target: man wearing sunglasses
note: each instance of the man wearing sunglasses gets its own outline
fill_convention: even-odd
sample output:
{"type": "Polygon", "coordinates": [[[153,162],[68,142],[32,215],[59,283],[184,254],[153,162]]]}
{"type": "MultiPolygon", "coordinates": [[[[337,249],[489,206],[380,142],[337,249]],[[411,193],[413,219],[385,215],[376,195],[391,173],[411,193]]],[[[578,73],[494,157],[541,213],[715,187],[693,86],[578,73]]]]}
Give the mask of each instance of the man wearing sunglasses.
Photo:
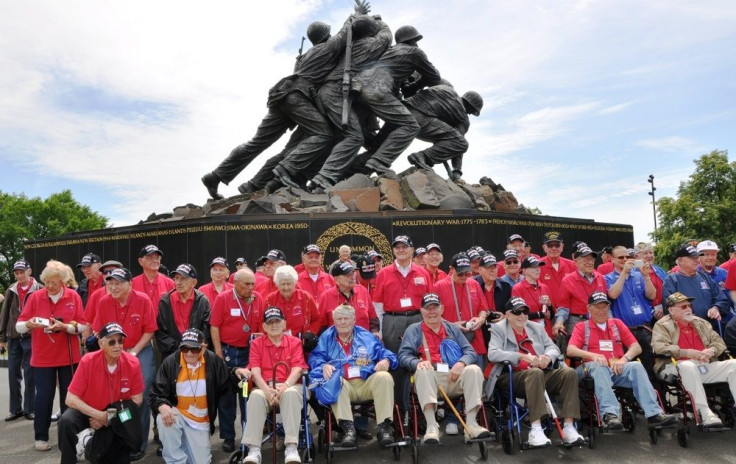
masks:
{"type": "Polygon", "coordinates": [[[551,445],[541,426],[541,418],[548,414],[545,397],[545,389],[551,393],[560,395],[562,402],[561,415],[564,419],[563,442],[569,445],[580,445],[584,440],[574,427],[574,420],[580,418],[578,379],[575,370],[562,364],[561,369],[554,369],[553,364],[560,355],[559,349],[545,332],[544,326],[529,321],[529,307],[523,298],[513,296],[506,304],[506,319],[491,326],[491,336],[488,352],[488,359],[495,364],[491,371],[486,391],[491,395],[495,385],[507,392],[509,385],[509,374],[503,362],[510,362],[513,367],[513,385],[515,393],[525,396],[532,427],[528,439],[529,445],[533,447],[542,447],[551,445]]]}
{"type": "Polygon", "coordinates": [[[156,420],[163,449],[163,457],[166,463],[211,463],[210,437],[214,432],[218,405],[220,396],[232,388],[229,372],[223,360],[206,348],[205,336],[203,332],[197,329],[187,329],[181,336],[178,349],[163,361],[151,390],[150,405],[157,415],[156,420]]]}
{"type": "Polygon", "coordinates": [[[727,382],[732,395],[736,399],[736,360],[732,359],[717,361],[718,357],[726,348],[725,343],[713,329],[709,322],[693,314],[692,301],[695,299],[676,291],[666,299],[665,303],[670,313],[655,323],[652,336],[652,348],[656,354],[674,358],[678,361],[676,366],[666,358],[656,358],[655,371],[663,378],[669,375],[679,375],[685,389],[692,395],[696,407],[701,417],[703,427],[723,427],[722,421],[708,406],[703,385],[718,382],[727,382]]]}
{"type": "Polygon", "coordinates": [[[546,255],[539,260],[546,264],[540,269],[539,281],[548,287],[551,304],[555,307],[559,306],[559,301],[563,277],[576,271],[576,267],[575,262],[562,256],[564,249],[564,243],[562,235],[558,232],[554,231],[549,231],[544,234],[544,240],[542,247],[546,255]]]}
{"type": "Polygon", "coordinates": [[[504,266],[505,274],[499,279],[505,282],[512,286],[512,287],[523,280],[523,276],[521,274],[521,265],[520,267],[521,260],[520,256],[516,250],[512,249],[504,250],[504,266]]]}
{"type": "MultiPolygon", "coordinates": [[[[58,438],[62,464],[75,464],[77,460],[78,447],[79,433],[91,427],[97,434],[102,429],[111,425],[115,419],[125,423],[129,420],[140,421],[142,417],[139,409],[126,406],[110,414],[107,408],[113,408],[125,401],[131,401],[140,407],[143,401],[144,384],[138,359],[123,349],[126,337],[123,327],[114,321],[102,326],[99,332],[99,350],[84,356],[80,362],[67,392],[66,403],[68,407],[61,417],[58,424],[58,438]]],[[[117,463],[127,461],[120,455],[128,455],[139,450],[129,448],[124,443],[129,441],[117,436],[111,441],[111,446],[103,459],[109,458],[117,463]]],[[[137,442],[141,439],[139,435],[127,438],[137,442]]],[[[82,435],[89,435],[91,431],[82,435]]]]}

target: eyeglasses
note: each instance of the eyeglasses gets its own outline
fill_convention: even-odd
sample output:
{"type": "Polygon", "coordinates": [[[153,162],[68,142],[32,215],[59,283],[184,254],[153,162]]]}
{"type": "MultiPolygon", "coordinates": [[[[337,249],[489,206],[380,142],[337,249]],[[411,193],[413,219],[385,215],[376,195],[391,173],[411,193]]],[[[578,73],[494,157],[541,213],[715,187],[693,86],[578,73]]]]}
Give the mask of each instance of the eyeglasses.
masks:
{"type": "Polygon", "coordinates": [[[519,260],[508,260],[504,262],[508,265],[516,264],[519,264],[519,260]]]}
{"type": "Polygon", "coordinates": [[[512,309],[512,310],[507,311],[516,316],[525,315],[527,315],[528,317],[529,311],[528,309],[512,309]]]}
{"type": "Polygon", "coordinates": [[[104,275],[108,275],[112,273],[115,269],[116,268],[111,268],[113,269],[106,269],[101,272],[104,275]]]}
{"type": "Polygon", "coordinates": [[[692,308],[692,306],[690,303],[686,303],[684,304],[673,306],[673,308],[685,309],[692,308]]]}
{"type": "Polygon", "coordinates": [[[457,276],[460,277],[464,277],[473,275],[471,271],[466,271],[464,272],[457,272],[457,276]]]}
{"type": "Polygon", "coordinates": [[[624,255],[622,256],[618,256],[613,258],[619,260],[624,260],[628,259],[628,256],[624,255]]]}
{"type": "Polygon", "coordinates": [[[107,342],[108,346],[112,347],[118,345],[123,345],[124,341],[122,338],[115,338],[117,339],[112,339],[107,342]]]}
{"type": "Polygon", "coordinates": [[[185,354],[189,353],[198,354],[202,351],[202,347],[193,347],[183,346],[180,348],[181,352],[185,354]]]}
{"type": "Polygon", "coordinates": [[[550,242],[545,245],[549,248],[559,248],[561,247],[561,243],[555,242],[550,242]]]}

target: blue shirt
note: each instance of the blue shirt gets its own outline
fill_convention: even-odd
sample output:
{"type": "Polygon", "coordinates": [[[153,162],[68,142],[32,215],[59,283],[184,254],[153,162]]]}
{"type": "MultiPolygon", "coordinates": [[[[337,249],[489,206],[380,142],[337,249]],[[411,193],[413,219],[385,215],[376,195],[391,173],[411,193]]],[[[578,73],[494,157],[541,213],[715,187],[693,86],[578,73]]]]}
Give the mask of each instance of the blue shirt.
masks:
{"type": "Polygon", "coordinates": [[[707,311],[714,306],[718,307],[722,317],[726,317],[730,312],[729,308],[730,304],[729,300],[724,294],[719,287],[707,274],[702,271],[698,271],[695,275],[691,277],[678,273],[669,274],[664,282],[663,289],[663,300],[666,300],[668,296],[678,291],[689,297],[696,298],[692,302],[693,314],[710,322],[716,331],[720,333],[717,321],[707,318],[707,311]]]}
{"type": "MultiPolygon", "coordinates": [[[[646,298],[645,282],[643,276],[640,271],[636,269],[632,269],[624,283],[621,291],[618,297],[612,300],[612,304],[611,309],[613,317],[622,320],[626,326],[630,328],[651,323],[653,315],[653,309],[650,300],[646,298]]],[[[620,272],[614,271],[604,276],[608,290],[619,280],[620,272]]]]}
{"type": "MultiPolygon", "coordinates": [[[[724,269],[717,266],[710,272],[706,271],[699,266],[698,270],[711,277],[711,278],[719,287],[729,302],[729,309],[733,312],[733,304],[730,298],[730,292],[725,289],[725,282],[728,272],[728,271],[724,269]]],[[[732,313],[728,313],[730,314],[724,317],[724,321],[730,320],[732,313]]]]}
{"type": "Polygon", "coordinates": [[[507,283],[512,287],[518,283],[523,279],[523,274],[520,273],[518,279],[514,280],[507,274],[497,279],[499,280],[507,283]]]}

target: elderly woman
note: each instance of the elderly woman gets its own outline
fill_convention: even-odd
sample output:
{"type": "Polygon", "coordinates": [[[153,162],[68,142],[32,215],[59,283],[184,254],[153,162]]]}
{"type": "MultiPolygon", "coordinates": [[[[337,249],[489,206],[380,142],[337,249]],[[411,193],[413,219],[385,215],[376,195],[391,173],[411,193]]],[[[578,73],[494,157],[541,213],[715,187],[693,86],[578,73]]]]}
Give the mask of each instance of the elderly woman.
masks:
{"type": "Polygon", "coordinates": [[[286,329],[292,336],[303,338],[303,334],[310,332],[316,336],[323,323],[323,318],[314,300],[311,295],[297,287],[298,275],[294,267],[286,264],[276,269],[273,278],[278,289],[266,296],[266,307],[277,307],[282,309],[286,322],[286,329]]]}
{"type": "Polygon", "coordinates": [[[31,340],[32,352],[30,362],[33,369],[36,387],[34,429],[35,437],[34,448],[39,451],[48,451],[52,448],[48,443],[51,417],[57,381],[63,413],[66,408],[65,402],[68,387],[72,379],[74,368],[81,358],[77,334],[87,329],[81,298],[74,290],[67,287],[66,282],[68,276],[63,264],[58,262],[50,262],[39,276],[45,287],[29,295],[23,310],[16,323],[16,329],[20,334],[31,332],[31,340]]]}
{"type": "Polygon", "coordinates": [[[499,388],[508,389],[509,377],[508,371],[503,362],[509,362],[513,369],[513,388],[517,396],[525,396],[532,427],[527,441],[531,447],[543,447],[551,444],[541,426],[541,418],[548,413],[545,400],[545,388],[551,393],[560,395],[562,402],[561,415],[564,419],[563,442],[569,445],[577,445],[584,441],[574,427],[573,420],[579,417],[580,412],[577,375],[575,370],[564,365],[559,369],[552,369],[552,365],[560,354],[559,350],[546,333],[543,325],[529,321],[529,307],[522,298],[513,297],[506,303],[506,319],[492,326],[488,354],[488,359],[495,364],[489,377],[488,392],[492,392],[497,382],[499,388]]]}

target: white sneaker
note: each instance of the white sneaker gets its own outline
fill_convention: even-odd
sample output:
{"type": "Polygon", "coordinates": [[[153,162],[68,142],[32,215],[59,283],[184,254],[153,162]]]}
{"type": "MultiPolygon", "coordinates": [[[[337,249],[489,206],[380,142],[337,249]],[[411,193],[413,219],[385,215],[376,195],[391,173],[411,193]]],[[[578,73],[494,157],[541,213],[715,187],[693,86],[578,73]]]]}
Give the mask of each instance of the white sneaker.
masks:
{"type": "Polygon", "coordinates": [[[95,429],[91,428],[86,428],[77,434],[78,438],[76,446],[77,460],[79,462],[85,460],[85,452],[87,444],[94,434],[95,429]]]}
{"type": "Polygon", "coordinates": [[[534,447],[542,447],[551,445],[551,441],[545,434],[543,428],[532,428],[530,432],[529,431],[528,442],[529,446],[534,447]]]}
{"type": "Polygon", "coordinates": [[[244,458],[243,463],[248,463],[261,464],[261,449],[258,447],[250,447],[249,450],[248,455],[244,458]]]}
{"type": "Polygon", "coordinates": [[[296,444],[290,444],[285,446],[285,458],[284,460],[285,464],[294,463],[301,463],[301,458],[298,452],[296,444]]]}
{"type": "Polygon", "coordinates": [[[709,409],[705,410],[701,410],[701,423],[703,427],[723,427],[723,424],[719,416],[714,413],[709,409]]]}
{"type": "Polygon", "coordinates": [[[454,422],[448,422],[445,427],[445,434],[448,435],[458,435],[459,431],[458,426],[458,424],[454,422]]]}
{"type": "Polygon", "coordinates": [[[580,435],[574,426],[565,426],[563,429],[564,438],[563,439],[563,443],[569,445],[576,445],[584,443],[585,441],[584,437],[580,435]]]}
{"type": "Polygon", "coordinates": [[[431,426],[428,425],[422,441],[423,444],[439,444],[439,429],[437,425],[431,426]]]}

